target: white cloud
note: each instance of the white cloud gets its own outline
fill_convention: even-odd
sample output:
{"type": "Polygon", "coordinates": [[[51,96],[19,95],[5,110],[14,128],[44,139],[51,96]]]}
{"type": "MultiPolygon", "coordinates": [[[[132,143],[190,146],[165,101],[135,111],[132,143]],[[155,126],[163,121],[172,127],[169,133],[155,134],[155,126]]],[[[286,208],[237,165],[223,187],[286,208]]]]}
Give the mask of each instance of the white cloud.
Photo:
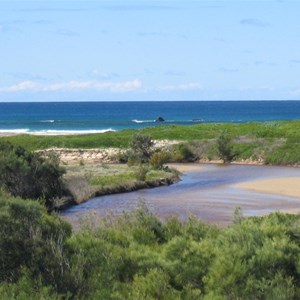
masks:
{"type": "Polygon", "coordinates": [[[39,92],[64,91],[72,91],[93,90],[100,91],[123,92],[127,92],[140,89],[142,85],[141,81],[137,79],[129,81],[123,82],[111,82],[89,81],[71,81],[62,83],[46,84],[40,84],[36,82],[32,81],[24,81],[20,83],[6,87],[0,87],[0,92],[12,93],[24,91],[39,92]]]}
{"type": "Polygon", "coordinates": [[[13,85],[6,87],[0,87],[0,92],[6,92],[11,93],[23,91],[30,90],[34,91],[37,87],[37,84],[35,82],[31,81],[23,81],[23,82],[13,85]]]}
{"type": "Polygon", "coordinates": [[[186,84],[170,85],[162,86],[158,89],[160,90],[165,91],[180,91],[197,90],[202,89],[202,85],[199,83],[184,83],[186,84]]]}

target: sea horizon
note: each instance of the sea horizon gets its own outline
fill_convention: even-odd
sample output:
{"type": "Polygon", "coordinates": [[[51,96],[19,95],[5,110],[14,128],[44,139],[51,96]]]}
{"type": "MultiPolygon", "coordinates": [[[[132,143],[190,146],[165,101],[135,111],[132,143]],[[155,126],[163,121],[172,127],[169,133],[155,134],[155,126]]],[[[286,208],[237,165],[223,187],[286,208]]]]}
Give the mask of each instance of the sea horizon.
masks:
{"type": "Polygon", "coordinates": [[[197,101],[93,101],[71,102],[67,101],[59,102],[0,102],[0,134],[50,134],[48,135],[99,133],[110,131],[117,131],[125,129],[137,129],[165,124],[170,125],[188,125],[204,123],[237,123],[294,120],[300,119],[300,100],[251,100],[247,101],[227,100],[210,101],[204,100],[197,101]],[[163,118],[164,122],[156,122],[159,117],[163,118]]]}
{"type": "Polygon", "coordinates": [[[238,99],[223,99],[201,100],[189,100],[191,99],[185,100],[135,100],[137,99],[131,100],[77,100],[45,100],[41,101],[33,100],[11,101],[1,99],[0,104],[5,103],[10,103],[14,104],[21,103],[99,103],[97,102],[105,103],[109,103],[113,102],[122,103],[131,102],[129,103],[136,102],[295,102],[300,101],[300,99],[259,99],[261,100],[255,99],[250,100],[238,99]]]}

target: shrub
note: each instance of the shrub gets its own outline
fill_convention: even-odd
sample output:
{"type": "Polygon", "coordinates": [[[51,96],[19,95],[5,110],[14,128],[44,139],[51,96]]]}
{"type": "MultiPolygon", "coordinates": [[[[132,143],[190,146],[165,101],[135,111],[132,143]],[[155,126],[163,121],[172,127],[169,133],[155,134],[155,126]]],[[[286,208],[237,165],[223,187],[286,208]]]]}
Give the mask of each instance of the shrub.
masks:
{"type": "Polygon", "coordinates": [[[153,154],[152,155],[149,162],[150,162],[150,165],[155,169],[162,169],[163,165],[168,162],[168,161],[170,158],[170,154],[164,151],[158,151],[160,152],[156,152],[153,154]]]}
{"type": "Polygon", "coordinates": [[[45,209],[39,203],[31,201],[20,201],[20,199],[0,199],[0,281],[4,281],[13,282],[17,281],[24,267],[28,268],[32,274],[38,276],[42,274],[47,284],[57,282],[62,275],[63,268],[67,268],[63,258],[60,254],[65,240],[71,235],[71,226],[57,217],[48,215],[45,209]]]}
{"type": "Polygon", "coordinates": [[[241,223],[243,220],[244,219],[242,210],[240,206],[237,206],[234,211],[233,216],[233,223],[236,224],[241,224],[241,223]]]}
{"type": "Polygon", "coordinates": [[[173,160],[175,161],[182,162],[191,162],[196,160],[197,158],[197,157],[190,148],[187,144],[180,144],[176,146],[175,149],[173,156],[173,160]]]}
{"type": "Polygon", "coordinates": [[[145,181],[146,177],[148,171],[146,167],[141,164],[137,167],[137,170],[135,172],[135,176],[137,180],[141,181],[145,181]]]}
{"type": "Polygon", "coordinates": [[[154,144],[153,140],[152,140],[151,136],[138,133],[132,137],[132,139],[130,145],[130,150],[131,148],[133,158],[138,161],[144,162],[148,161],[151,156],[152,152],[152,148],[154,144]]]}
{"type": "Polygon", "coordinates": [[[230,162],[233,158],[234,156],[232,152],[232,146],[231,139],[227,133],[223,131],[217,140],[217,147],[220,158],[225,162],[223,163],[230,162]]]}
{"type": "Polygon", "coordinates": [[[54,204],[54,199],[67,194],[62,179],[65,170],[59,166],[58,158],[52,155],[46,158],[41,157],[39,154],[30,152],[21,147],[11,145],[7,143],[0,143],[0,186],[4,187],[11,195],[24,198],[39,199],[45,199],[45,203],[48,209],[52,209],[54,204]]]}

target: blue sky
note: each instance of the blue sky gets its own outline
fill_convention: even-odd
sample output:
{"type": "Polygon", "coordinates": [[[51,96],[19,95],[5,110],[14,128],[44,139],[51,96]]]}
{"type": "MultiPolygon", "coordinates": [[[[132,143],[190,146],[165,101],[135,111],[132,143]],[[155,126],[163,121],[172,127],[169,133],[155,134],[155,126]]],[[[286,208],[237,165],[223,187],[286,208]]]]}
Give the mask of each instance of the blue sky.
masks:
{"type": "Polygon", "coordinates": [[[299,19],[300,1],[244,1],[212,1],[142,1],[42,1],[0,1],[0,101],[93,101],[146,100],[268,100],[300,99],[300,24],[299,19]]]}

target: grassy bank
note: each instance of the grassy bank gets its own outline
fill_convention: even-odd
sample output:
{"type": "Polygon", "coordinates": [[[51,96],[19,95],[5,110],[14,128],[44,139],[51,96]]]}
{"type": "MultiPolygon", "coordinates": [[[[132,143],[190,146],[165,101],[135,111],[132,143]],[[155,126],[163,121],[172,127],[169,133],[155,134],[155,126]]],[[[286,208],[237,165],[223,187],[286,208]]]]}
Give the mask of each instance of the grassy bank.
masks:
{"type": "Polygon", "coordinates": [[[130,167],[124,164],[73,164],[65,166],[66,172],[64,178],[66,186],[72,195],[72,199],[70,199],[66,202],[58,200],[56,206],[59,208],[66,206],[73,203],[78,204],[91,198],[97,196],[134,191],[139,189],[155,187],[170,184],[179,180],[179,173],[172,169],[166,168],[162,170],[152,170],[148,165],[130,167]]]}

